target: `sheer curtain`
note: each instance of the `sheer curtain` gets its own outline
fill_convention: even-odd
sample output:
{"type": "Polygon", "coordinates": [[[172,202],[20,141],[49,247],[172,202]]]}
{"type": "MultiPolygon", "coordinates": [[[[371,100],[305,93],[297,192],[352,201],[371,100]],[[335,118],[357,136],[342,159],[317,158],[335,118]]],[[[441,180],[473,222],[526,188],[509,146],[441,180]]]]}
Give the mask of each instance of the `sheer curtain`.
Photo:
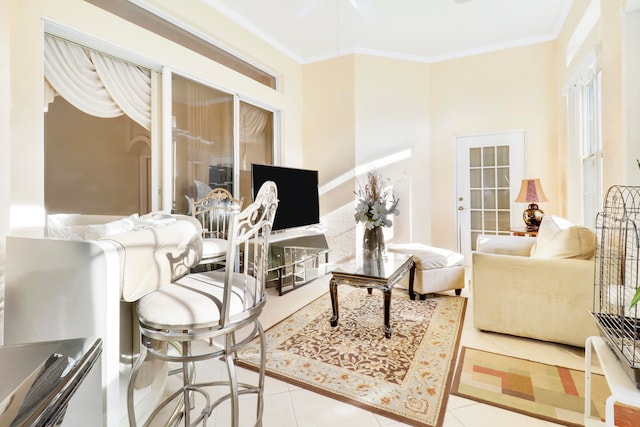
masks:
{"type": "Polygon", "coordinates": [[[239,106],[239,156],[240,164],[239,172],[240,196],[245,198],[245,200],[251,200],[252,195],[251,176],[251,163],[266,164],[273,164],[273,112],[269,111],[248,103],[240,101],[239,106]]]}
{"type": "Polygon", "coordinates": [[[243,170],[247,170],[252,162],[272,164],[272,127],[273,113],[269,111],[241,101],[239,111],[240,115],[239,128],[241,155],[241,165],[243,170]]]}
{"type": "Polygon", "coordinates": [[[105,118],[111,118],[125,114],[145,128],[150,131],[151,115],[151,80],[150,71],[70,42],[45,34],[44,50],[45,110],[55,95],[59,94],[78,109],[90,115],[105,118]]]}

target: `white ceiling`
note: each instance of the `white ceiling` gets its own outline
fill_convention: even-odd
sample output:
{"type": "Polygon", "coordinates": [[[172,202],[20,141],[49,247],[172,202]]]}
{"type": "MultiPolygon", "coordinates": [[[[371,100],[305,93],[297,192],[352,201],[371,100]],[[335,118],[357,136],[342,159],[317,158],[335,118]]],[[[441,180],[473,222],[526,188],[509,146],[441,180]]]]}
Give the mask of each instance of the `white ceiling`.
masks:
{"type": "Polygon", "coordinates": [[[556,39],[574,0],[200,0],[236,21],[300,63],[307,63],[353,52],[426,62],[432,62],[556,39]],[[352,6],[359,3],[358,10],[352,6]]]}

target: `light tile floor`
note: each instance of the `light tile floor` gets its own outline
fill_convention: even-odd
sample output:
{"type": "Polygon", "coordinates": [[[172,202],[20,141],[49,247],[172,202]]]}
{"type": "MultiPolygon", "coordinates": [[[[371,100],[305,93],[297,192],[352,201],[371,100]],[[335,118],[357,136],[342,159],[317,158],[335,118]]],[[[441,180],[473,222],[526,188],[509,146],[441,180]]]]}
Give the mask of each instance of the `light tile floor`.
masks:
{"type": "MultiPolygon", "coordinates": [[[[265,388],[265,408],[263,420],[263,427],[398,427],[406,425],[304,389],[267,377],[265,388]]],[[[461,345],[567,367],[584,370],[584,351],[576,348],[497,334],[477,331],[473,325],[473,305],[468,287],[463,290],[462,296],[469,297],[461,339],[461,345]]],[[[451,395],[447,405],[444,427],[549,427],[555,424],[451,395]]],[[[280,297],[273,289],[269,289],[269,298],[261,316],[261,324],[266,329],[324,293],[328,291],[329,276],[325,276],[280,297]]],[[[207,369],[198,368],[198,375],[223,377],[226,373],[223,363],[207,363],[207,369]]],[[[255,419],[248,396],[241,410],[241,426],[252,426],[255,419]]],[[[216,410],[215,420],[210,420],[208,426],[220,427],[229,425],[228,409],[224,406],[216,410]]],[[[239,369],[239,377],[248,376],[247,382],[252,382],[255,374],[239,369]]]]}

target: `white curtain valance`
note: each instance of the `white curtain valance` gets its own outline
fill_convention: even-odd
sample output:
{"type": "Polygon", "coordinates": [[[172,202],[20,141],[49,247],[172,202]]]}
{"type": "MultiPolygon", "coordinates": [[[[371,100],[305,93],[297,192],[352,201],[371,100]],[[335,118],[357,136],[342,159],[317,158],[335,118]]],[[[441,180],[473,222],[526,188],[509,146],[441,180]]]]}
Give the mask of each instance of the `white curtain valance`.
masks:
{"type": "Polygon", "coordinates": [[[151,115],[151,79],[150,72],[131,64],[46,34],[44,49],[44,64],[45,88],[49,85],[59,94],[75,107],[88,114],[99,117],[110,118],[125,114],[146,129],[150,131],[151,115]]]}

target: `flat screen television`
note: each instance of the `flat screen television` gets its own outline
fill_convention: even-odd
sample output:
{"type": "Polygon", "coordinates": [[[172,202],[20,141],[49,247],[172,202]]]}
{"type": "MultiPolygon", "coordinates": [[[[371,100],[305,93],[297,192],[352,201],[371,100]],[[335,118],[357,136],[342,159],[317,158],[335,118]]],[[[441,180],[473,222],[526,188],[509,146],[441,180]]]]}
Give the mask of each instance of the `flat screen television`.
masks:
{"type": "Polygon", "coordinates": [[[274,220],[273,231],[316,224],[320,223],[318,185],[318,172],[314,170],[299,169],[270,165],[252,164],[252,191],[254,200],[262,184],[267,181],[272,181],[277,185],[279,203],[274,220]]]}

